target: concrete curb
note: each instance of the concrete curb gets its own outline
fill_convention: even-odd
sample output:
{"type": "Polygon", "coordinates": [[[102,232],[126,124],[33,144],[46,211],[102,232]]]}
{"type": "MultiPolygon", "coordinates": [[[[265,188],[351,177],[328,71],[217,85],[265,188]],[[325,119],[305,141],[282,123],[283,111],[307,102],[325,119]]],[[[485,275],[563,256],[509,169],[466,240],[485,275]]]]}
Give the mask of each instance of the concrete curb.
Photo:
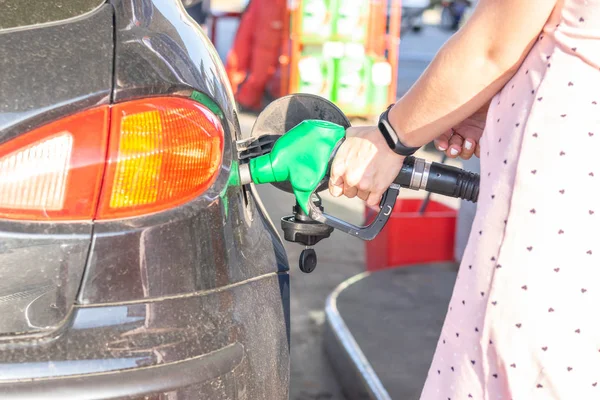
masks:
{"type": "Polygon", "coordinates": [[[369,276],[369,271],[357,275],[341,283],[328,297],[325,308],[326,322],[324,333],[324,349],[336,373],[344,393],[349,400],[361,399],[392,400],[346,325],[337,308],[337,300],[340,293],[355,283],[369,276]]]}

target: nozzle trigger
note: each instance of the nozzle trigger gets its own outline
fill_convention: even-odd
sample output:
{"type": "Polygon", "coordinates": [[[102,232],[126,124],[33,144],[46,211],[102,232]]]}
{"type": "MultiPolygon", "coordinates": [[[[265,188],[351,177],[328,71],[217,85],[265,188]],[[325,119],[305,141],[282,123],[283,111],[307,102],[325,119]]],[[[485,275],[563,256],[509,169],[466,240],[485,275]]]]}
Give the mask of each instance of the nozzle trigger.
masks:
{"type": "Polygon", "coordinates": [[[310,218],[362,240],[368,241],[372,240],[381,232],[391,215],[397,198],[399,194],[399,187],[393,184],[384,194],[380,203],[380,210],[374,221],[369,225],[361,227],[354,225],[335,217],[322,212],[312,201],[309,201],[309,214],[310,218]]]}

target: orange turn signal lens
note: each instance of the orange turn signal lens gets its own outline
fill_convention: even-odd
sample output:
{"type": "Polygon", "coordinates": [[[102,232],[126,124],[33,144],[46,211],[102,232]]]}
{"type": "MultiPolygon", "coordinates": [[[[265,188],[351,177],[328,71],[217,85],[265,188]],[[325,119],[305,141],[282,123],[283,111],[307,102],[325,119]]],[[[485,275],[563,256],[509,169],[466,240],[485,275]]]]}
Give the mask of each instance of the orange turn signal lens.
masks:
{"type": "Polygon", "coordinates": [[[133,101],[115,105],[111,109],[111,129],[107,165],[96,219],[101,220],[123,218],[156,212],[182,204],[200,195],[214,182],[221,166],[224,141],[224,132],[219,120],[210,110],[192,100],[173,97],[160,97],[133,101]]]}

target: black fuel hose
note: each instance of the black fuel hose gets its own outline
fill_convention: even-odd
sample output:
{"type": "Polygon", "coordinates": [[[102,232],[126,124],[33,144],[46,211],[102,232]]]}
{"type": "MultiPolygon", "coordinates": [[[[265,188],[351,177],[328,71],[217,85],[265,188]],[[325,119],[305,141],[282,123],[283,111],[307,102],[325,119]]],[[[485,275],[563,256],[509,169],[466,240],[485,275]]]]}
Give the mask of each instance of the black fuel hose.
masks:
{"type": "Polygon", "coordinates": [[[458,198],[473,202],[477,202],[479,191],[480,175],[470,172],[448,165],[428,161],[414,157],[407,157],[399,174],[395,180],[394,183],[402,187],[417,190],[425,190],[429,192],[451,197],[458,198]]]}

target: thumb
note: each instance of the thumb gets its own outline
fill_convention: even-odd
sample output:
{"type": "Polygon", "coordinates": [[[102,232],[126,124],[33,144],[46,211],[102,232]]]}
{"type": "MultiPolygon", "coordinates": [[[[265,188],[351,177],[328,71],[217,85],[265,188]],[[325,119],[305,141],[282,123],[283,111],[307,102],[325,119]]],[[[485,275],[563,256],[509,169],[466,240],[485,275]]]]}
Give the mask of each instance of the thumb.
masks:
{"type": "Polygon", "coordinates": [[[330,173],[329,186],[329,190],[332,196],[337,197],[343,195],[344,181],[343,177],[346,171],[345,160],[339,157],[339,153],[334,160],[331,169],[330,173]]]}

